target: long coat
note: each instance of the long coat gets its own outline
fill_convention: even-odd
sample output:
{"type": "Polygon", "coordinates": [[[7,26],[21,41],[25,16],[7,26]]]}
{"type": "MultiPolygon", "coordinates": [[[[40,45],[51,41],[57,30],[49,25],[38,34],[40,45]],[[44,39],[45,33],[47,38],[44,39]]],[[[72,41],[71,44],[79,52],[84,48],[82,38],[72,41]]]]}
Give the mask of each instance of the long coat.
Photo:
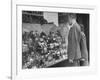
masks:
{"type": "Polygon", "coordinates": [[[68,58],[74,60],[80,59],[82,57],[81,54],[80,46],[81,36],[81,31],[80,27],[78,23],[77,23],[73,24],[73,25],[70,29],[68,37],[68,50],[67,55],[68,53],[68,58]]]}

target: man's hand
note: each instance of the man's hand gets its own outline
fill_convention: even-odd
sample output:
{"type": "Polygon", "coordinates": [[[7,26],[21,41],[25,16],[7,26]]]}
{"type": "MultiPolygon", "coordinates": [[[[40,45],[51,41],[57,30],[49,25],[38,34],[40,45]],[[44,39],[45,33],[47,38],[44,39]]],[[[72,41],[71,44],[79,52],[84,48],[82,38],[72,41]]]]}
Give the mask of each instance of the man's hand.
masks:
{"type": "Polygon", "coordinates": [[[71,59],[69,59],[69,63],[73,63],[73,60],[71,59]]]}
{"type": "Polygon", "coordinates": [[[81,58],[80,61],[85,61],[85,59],[83,58],[81,58]]]}

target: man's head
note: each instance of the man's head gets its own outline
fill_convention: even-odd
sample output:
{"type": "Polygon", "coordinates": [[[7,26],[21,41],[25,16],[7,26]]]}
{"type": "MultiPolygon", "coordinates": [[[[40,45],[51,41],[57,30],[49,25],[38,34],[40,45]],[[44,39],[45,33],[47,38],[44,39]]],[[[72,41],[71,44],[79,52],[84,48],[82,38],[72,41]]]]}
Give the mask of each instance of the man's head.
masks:
{"type": "Polygon", "coordinates": [[[74,13],[69,13],[68,16],[68,21],[70,25],[74,23],[75,21],[76,23],[76,14],[74,13]]]}
{"type": "Polygon", "coordinates": [[[85,25],[81,24],[80,23],[81,31],[84,32],[84,26],[85,25]]]}

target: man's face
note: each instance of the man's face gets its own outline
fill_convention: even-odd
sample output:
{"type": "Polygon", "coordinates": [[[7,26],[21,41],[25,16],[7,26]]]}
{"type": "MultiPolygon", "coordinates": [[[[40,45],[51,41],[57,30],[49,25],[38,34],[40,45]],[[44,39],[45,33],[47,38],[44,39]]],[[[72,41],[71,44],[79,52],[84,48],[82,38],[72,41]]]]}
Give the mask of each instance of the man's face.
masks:
{"type": "Polygon", "coordinates": [[[72,20],[69,16],[68,22],[69,20],[69,25],[72,25],[72,20]]]}

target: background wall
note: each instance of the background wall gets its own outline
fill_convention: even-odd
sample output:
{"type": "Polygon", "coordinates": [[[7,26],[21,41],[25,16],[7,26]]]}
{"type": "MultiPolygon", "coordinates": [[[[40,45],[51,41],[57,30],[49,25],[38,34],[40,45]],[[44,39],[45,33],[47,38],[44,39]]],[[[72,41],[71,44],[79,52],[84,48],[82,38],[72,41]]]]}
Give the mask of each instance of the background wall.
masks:
{"type": "MultiPolygon", "coordinates": [[[[1,0],[0,3],[0,80],[9,80],[11,65],[10,67],[11,62],[10,64],[11,54],[10,56],[11,52],[11,0],[1,0]]],[[[97,46],[96,53],[98,53],[98,72],[92,75],[82,76],[76,76],[70,77],[72,76],[66,77],[58,77],[58,76],[54,78],[45,79],[41,79],[41,78],[38,80],[76,80],[74,79],[79,80],[99,80],[100,70],[100,57],[99,59],[100,55],[100,50],[99,52],[100,44],[100,23],[99,25],[100,17],[100,0],[24,0],[27,1],[33,1],[38,3],[39,2],[51,3],[60,4],[72,4],[76,5],[74,4],[78,5],[76,4],[81,5],[93,5],[97,6],[98,11],[97,12],[97,19],[98,23],[97,25],[99,26],[93,26],[96,28],[97,32],[95,36],[97,36],[95,40],[96,40],[95,43],[97,46]]]]}

